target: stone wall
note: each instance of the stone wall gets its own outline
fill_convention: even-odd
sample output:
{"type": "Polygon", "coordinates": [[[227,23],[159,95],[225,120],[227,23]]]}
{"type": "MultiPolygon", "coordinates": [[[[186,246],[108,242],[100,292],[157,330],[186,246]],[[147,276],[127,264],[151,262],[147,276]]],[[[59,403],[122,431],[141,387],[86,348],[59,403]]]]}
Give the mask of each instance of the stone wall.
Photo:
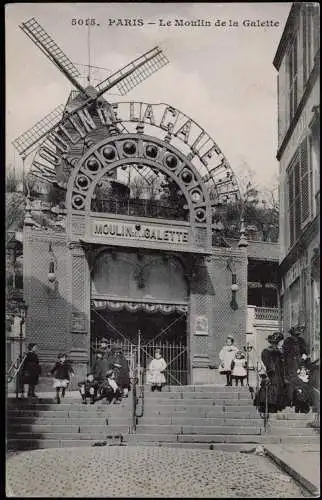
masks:
{"type": "MultiPolygon", "coordinates": [[[[75,381],[83,377],[86,372],[90,354],[90,272],[85,252],[80,244],[67,242],[66,235],[32,228],[26,226],[24,232],[24,287],[25,301],[29,306],[26,324],[26,342],[36,342],[39,346],[40,358],[46,373],[55,360],[59,351],[68,353],[73,362],[76,374],[75,381]],[[51,258],[48,247],[51,240],[54,255],[57,260],[56,277],[58,281],[51,285],[48,280],[49,263],[51,258]]],[[[245,250],[234,250],[218,248],[208,257],[199,257],[189,272],[190,287],[188,331],[188,352],[191,376],[189,383],[212,383],[216,380],[219,361],[218,355],[228,335],[233,335],[237,346],[242,347],[245,341],[247,310],[247,256],[245,250]],[[227,267],[227,261],[232,258],[239,288],[236,296],[238,309],[234,310],[230,307],[232,276],[231,272],[227,267]],[[207,331],[200,331],[199,319],[206,318],[207,331]]]]}
{"type": "Polygon", "coordinates": [[[28,306],[28,312],[26,320],[26,343],[33,342],[38,344],[40,357],[43,362],[53,363],[60,351],[69,352],[71,345],[71,339],[69,333],[69,321],[70,305],[68,299],[68,284],[67,247],[66,236],[62,233],[55,233],[39,229],[35,229],[25,226],[24,231],[24,259],[23,263],[24,279],[24,299],[28,306]],[[52,244],[52,248],[57,261],[57,268],[56,273],[57,281],[54,285],[48,282],[49,261],[50,263],[49,245],[50,240],[52,244]]]}
{"type": "Polygon", "coordinates": [[[191,334],[190,343],[190,354],[192,373],[192,383],[214,383],[218,381],[219,352],[224,344],[228,335],[232,335],[235,340],[235,345],[242,347],[245,341],[247,310],[247,256],[245,250],[234,250],[219,248],[213,250],[213,254],[205,259],[192,274],[190,304],[190,330],[191,334]],[[236,296],[238,309],[233,310],[230,305],[232,294],[231,288],[232,282],[232,273],[227,267],[227,261],[232,258],[233,269],[236,274],[239,289],[236,296]],[[196,318],[200,314],[208,317],[208,335],[199,335],[196,331],[196,318]]]}

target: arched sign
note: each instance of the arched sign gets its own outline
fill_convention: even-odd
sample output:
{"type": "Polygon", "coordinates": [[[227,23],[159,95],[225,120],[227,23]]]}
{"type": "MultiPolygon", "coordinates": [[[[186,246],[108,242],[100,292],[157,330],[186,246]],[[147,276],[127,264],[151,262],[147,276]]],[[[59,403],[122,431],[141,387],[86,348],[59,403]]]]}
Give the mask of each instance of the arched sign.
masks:
{"type": "Polygon", "coordinates": [[[211,248],[211,229],[213,206],[220,201],[238,198],[239,193],[237,181],[225,157],[216,143],[196,122],[178,110],[165,104],[150,104],[139,102],[124,102],[109,104],[104,101],[99,101],[81,109],[66,111],[63,120],[40,147],[33,160],[32,171],[39,170],[43,172],[55,170],[57,184],[67,189],[66,205],[68,217],[67,227],[72,239],[74,234],[90,242],[106,242],[113,239],[113,243],[128,246],[151,246],[176,248],[188,251],[204,251],[211,248]],[[95,189],[105,175],[115,178],[118,167],[138,165],[147,167],[149,171],[160,172],[175,182],[184,198],[189,214],[187,222],[171,221],[170,227],[163,222],[139,220],[130,216],[126,220],[105,215],[91,213],[91,203],[95,189]],[[85,217],[85,232],[74,231],[80,217],[85,217]]]}

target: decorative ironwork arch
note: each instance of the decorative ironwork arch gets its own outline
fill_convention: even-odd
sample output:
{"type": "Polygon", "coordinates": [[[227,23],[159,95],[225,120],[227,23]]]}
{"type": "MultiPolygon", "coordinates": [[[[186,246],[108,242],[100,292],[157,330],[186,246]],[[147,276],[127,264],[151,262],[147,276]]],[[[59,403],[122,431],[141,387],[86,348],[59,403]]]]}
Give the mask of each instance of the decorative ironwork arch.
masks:
{"type": "Polygon", "coordinates": [[[154,137],[142,134],[122,134],[120,135],[113,135],[102,141],[91,146],[75,167],[69,179],[67,189],[67,211],[90,212],[91,208],[91,202],[95,188],[104,176],[112,173],[114,169],[123,165],[140,164],[147,166],[156,171],[160,171],[174,180],[185,197],[189,208],[190,225],[211,223],[211,205],[208,191],[204,185],[201,175],[184,154],[167,142],[154,137]]]}

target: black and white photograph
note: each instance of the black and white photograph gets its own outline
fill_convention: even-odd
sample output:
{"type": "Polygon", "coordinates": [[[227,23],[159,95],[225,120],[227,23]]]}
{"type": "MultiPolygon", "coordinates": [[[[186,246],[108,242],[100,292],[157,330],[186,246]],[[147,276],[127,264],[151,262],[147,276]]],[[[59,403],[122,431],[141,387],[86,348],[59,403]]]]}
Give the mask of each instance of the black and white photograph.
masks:
{"type": "Polygon", "coordinates": [[[248,2],[232,3],[86,2],[28,3],[18,2],[5,5],[5,364],[6,368],[5,489],[6,497],[103,498],[319,498],[320,492],[320,5],[314,2],[248,2]]]}

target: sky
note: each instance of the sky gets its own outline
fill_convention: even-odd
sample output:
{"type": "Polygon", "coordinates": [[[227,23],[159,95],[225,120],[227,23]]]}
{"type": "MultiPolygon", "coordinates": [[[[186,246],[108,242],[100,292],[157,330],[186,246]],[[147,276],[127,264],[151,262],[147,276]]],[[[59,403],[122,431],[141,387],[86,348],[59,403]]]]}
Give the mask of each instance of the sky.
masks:
{"type": "Polygon", "coordinates": [[[284,2],[258,3],[92,3],[15,3],[6,5],[6,165],[14,164],[21,169],[22,162],[11,142],[60,104],[65,102],[72,87],[69,81],[41,52],[19,28],[19,24],[34,16],[73,62],[88,65],[88,30],[85,26],[73,25],[73,20],[95,19],[96,24],[90,31],[90,63],[113,72],[158,44],[171,62],[131,91],[126,97],[109,96],[109,101],[129,100],[169,104],[187,114],[209,133],[219,146],[237,175],[251,177],[256,186],[263,190],[275,185],[278,173],[277,150],[277,73],[272,63],[292,4],[284,2]],[[175,19],[208,21],[212,26],[190,27],[174,27],[175,19]],[[109,20],[143,19],[144,26],[109,26],[109,20]],[[247,27],[242,24],[247,20],[279,24],[272,27],[247,27]],[[161,18],[163,23],[172,22],[171,26],[159,26],[161,18]],[[215,26],[221,22],[226,22],[226,26],[215,26]],[[230,19],[236,25],[228,27],[230,19]]]}

